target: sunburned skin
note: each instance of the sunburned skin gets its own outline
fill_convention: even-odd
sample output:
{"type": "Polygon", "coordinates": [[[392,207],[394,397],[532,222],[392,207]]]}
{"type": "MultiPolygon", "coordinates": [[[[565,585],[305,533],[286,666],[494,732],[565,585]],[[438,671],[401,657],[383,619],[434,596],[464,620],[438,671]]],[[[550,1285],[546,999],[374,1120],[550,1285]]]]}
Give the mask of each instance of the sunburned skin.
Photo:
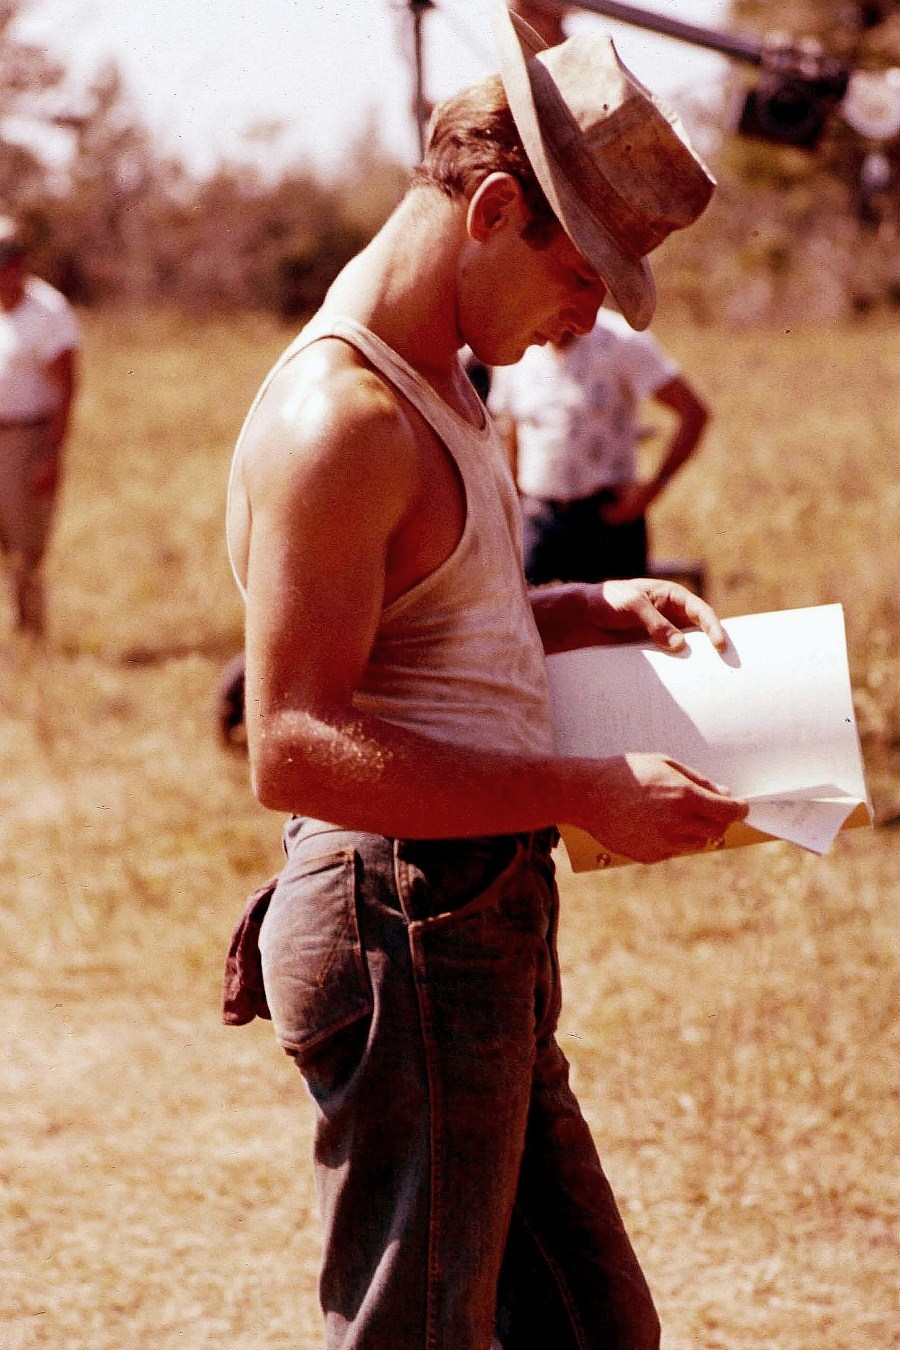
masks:
{"type": "MultiPolygon", "coordinates": [[[[343,342],[329,341],[318,352],[302,354],[275,379],[246,426],[232,489],[229,535],[239,575],[247,586],[247,726],[253,784],[263,804],[397,837],[467,836],[533,830],[561,820],[584,825],[616,851],[645,860],[672,856],[724,831],[747,807],[677,766],[649,755],[602,762],[483,752],[476,747],[443,744],[356,712],[353,699],[386,604],[442,565],[457,544],[465,516],[458,485],[443,448],[415,412],[343,342]]],[[[552,338],[591,327],[605,290],[598,276],[563,234],[539,250],[522,238],[527,214],[516,180],[493,173],[468,203],[456,204],[427,189],[413,194],[331,290],[323,314],[344,313],[377,335],[464,417],[469,409],[457,399],[459,333],[486,359],[516,359],[537,333],[552,338]]],[[[718,640],[717,620],[708,606],[674,584],[644,582],[613,587],[549,588],[535,597],[534,616],[548,650],[604,640],[606,632],[648,632],[677,650],[680,626],[696,624],[718,640]]]]}
{"type": "MultiPolygon", "coordinates": [[[[390,219],[337,279],[290,362],[271,382],[245,425],[232,484],[231,546],[246,592],[246,714],[252,785],[261,804],[292,816],[284,834],[286,857],[256,950],[277,1038],[300,1065],[319,1105],[315,1153],[325,1241],[319,1291],[329,1333],[341,1338],[484,1350],[502,1321],[530,1315],[529,1293],[497,1296],[519,1196],[533,1242],[555,1255],[560,1223],[571,1230],[569,1275],[594,1268],[554,1321],[591,1341],[658,1347],[658,1318],[568,1081],[555,1030],[560,998],[555,935],[559,902],[550,855],[557,823],[576,824],[614,854],[649,862],[697,850],[748,809],[691,769],[657,754],[563,757],[555,750],[545,652],[649,634],[667,650],[680,650],[692,625],[716,645],[725,639],[712,609],[679,585],[649,580],[528,590],[521,565],[519,502],[500,438],[461,379],[458,350],[465,344],[486,365],[516,362],[531,343],[590,330],[607,285],[627,291],[638,319],[652,303],[649,267],[630,250],[611,268],[607,226],[541,207],[535,151],[523,134],[525,55],[537,49],[495,0],[502,73],[437,109],[425,164],[390,219]],[[548,1222],[532,1228],[532,1191],[543,1196],[548,1222]],[[510,86],[524,74],[518,113],[510,86]],[[480,1240],[461,1243],[471,1218],[480,1240]]],[[[621,87],[624,76],[608,44],[587,35],[564,55],[559,79],[594,99],[598,58],[621,87]]],[[[637,87],[630,95],[662,136],[657,107],[637,87]]]]}

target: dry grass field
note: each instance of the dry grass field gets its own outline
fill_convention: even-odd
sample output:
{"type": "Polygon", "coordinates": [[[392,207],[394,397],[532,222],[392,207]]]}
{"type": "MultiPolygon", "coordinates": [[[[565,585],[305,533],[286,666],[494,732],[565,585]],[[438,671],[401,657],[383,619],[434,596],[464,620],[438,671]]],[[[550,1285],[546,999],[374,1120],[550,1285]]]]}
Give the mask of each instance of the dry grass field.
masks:
{"type": "MultiPolygon", "coordinates": [[[[240,645],[241,615],[224,556],[221,519],[230,446],[258,380],[288,334],[260,320],[194,322],[169,316],[87,316],[86,376],[50,566],[52,635],[45,650],[33,650],[0,626],[0,838],[4,878],[0,906],[5,965],[0,1066],[0,1344],[4,1350],[311,1350],[321,1344],[315,1301],[317,1231],[308,1160],[312,1108],[266,1023],[232,1031],[219,1025],[219,977],[228,936],[246,893],[278,864],[280,821],[250,799],[244,760],[217,747],[211,714],[220,665],[240,645]]],[[[846,611],[853,680],[878,828],[844,835],[823,860],[779,844],[576,879],[561,861],[566,1008],[561,1032],[583,1102],[661,1310],[668,1350],[884,1350],[900,1346],[898,1112],[900,973],[900,616],[898,331],[875,322],[852,329],[749,333],[663,328],[664,335],[717,412],[704,452],[675,484],[655,520],[658,552],[702,555],[722,614],[841,601],[846,611]]]]}

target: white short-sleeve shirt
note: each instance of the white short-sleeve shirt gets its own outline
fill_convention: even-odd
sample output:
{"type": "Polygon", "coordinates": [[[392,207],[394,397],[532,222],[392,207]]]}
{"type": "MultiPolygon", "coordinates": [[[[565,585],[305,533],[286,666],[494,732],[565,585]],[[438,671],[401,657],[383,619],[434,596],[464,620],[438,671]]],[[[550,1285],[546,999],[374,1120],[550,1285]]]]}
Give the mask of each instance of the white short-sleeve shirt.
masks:
{"type": "Polygon", "coordinates": [[[61,293],[39,278],[30,277],[26,280],[23,300],[9,312],[0,308],[0,421],[26,420],[51,414],[55,410],[60,392],[46,374],[46,367],[64,351],[77,349],[81,343],[80,329],[70,304],[61,293]]]}
{"type": "Polygon", "coordinates": [[[587,497],[602,489],[634,480],[636,473],[637,412],[640,402],[679,374],[679,368],[649,333],[633,331],[621,315],[602,309],[591,332],[560,349],[550,345],[530,347],[518,365],[494,369],[488,406],[495,416],[508,416],[516,423],[518,451],[518,485],[523,494],[567,502],[587,497]]]}

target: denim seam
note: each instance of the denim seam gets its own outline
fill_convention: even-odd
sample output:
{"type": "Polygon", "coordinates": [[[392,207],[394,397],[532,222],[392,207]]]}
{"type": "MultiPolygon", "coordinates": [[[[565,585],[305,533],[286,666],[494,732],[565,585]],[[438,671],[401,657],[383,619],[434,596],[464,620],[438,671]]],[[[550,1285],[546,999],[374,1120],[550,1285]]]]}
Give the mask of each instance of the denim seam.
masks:
{"type": "Polygon", "coordinates": [[[360,921],[360,899],[363,863],[358,850],[349,850],[352,875],[352,900],[350,916],[354,933],[353,953],[365,1005],[368,1013],[374,1012],[374,994],[371,975],[363,942],[363,928],[360,921]]]}
{"type": "Polygon", "coordinates": [[[358,908],[359,886],[359,857],[356,849],[339,849],[304,860],[304,870],[297,873],[298,879],[338,868],[350,871],[351,887],[340,933],[336,934],[323,969],[319,972],[318,983],[322,986],[349,937],[353,963],[359,984],[357,1004],[352,1013],[339,1022],[332,1023],[324,1030],[300,1042],[290,1039],[279,1037],[279,1043],[286,1052],[301,1058],[325,1043],[329,1038],[374,1011],[374,1000],[370,975],[363,950],[358,908]]]}
{"type": "Polygon", "coordinates": [[[288,1053],[302,1057],[322,1044],[334,1035],[368,1015],[373,1011],[373,1001],[367,997],[365,1003],[341,1022],[330,1024],[328,1029],[313,1037],[305,1040],[301,1043],[285,1038],[278,1037],[280,1046],[288,1053]]]}
{"type": "Polygon", "coordinates": [[[404,916],[408,923],[410,918],[409,907],[410,893],[409,866],[400,856],[400,840],[394,839],[392,844],[393,866],[395,884],[404,916]]]}
{"type": "Polygon", "coordinates": [[[410,881],[411,865],[399,856],[396,843],[394,850],[394,862],[395,882],[407,923],[424,929],[430,929],[449,926],[457,922],[462,923],[479,917],[485,910],[496,908],[500,902],[497,891],[505,892],[510,880],[522,866],[525,850],[522,843],[518,842],[513,856],[504,868],[490,883],[487,888],[458,908],[442,911],[416,919],[409,910],[412,887],[410,881]]]}
{"type": "MultiPolygon", "coordinates": [[[[344,915],[339,932],[335,932],[327,958],[319,972],[317,984],[320,988],[325,981],[340,953],[345,949],[348,937],[353,953],[353,959],[359,975],[360,971],[359,953],[360,941],[358,921],[354,913],[348,911],[344,915]]],[[[351,902],[355,912],[355,895],[351,902]]]]}
{"type": "Polygon", "coordinates": [[[325,870],[330,866],[348,862],[354,858],[356,850],[352,848],[340,848],[338,849],[329,849],[323,853],[315,854],[309,857],[303,857],[302,865],[298,867],[295,874],[298,880],[325,870]]]}
{"type": "Polygon", "coordinates": [[[501,888],[501,882],[505,885],[513,870],[521,862],[518,854],[503,872],[487,889],[459,908],[445,911],[412,921],[415,925],[423,930],[433,931],[456,926],[463,927],[468,923],[478,920],[486,911],[497,910],[504,896],[496,894],[501,888]]]}
{"type": "Polygon", "coordinates": [[[392,842],[395,883],[407,926],[407,933],[422,1040],[422,1050],[427,1083],[430,1166],[428,1179],[429,1197],[427,1269],[425,1297],[425,1335],[424,1350],[440,1350],[438,1338],[436,1287],[440,1278],[438,1225],[442,1196],[442,1175],[440,1161],[441,1133],[439,1123],[440,1092],[434,1068],[432,1050],[433,1040],[430,1012],[425,988],[427,977],[423,947],[418,939],[421,925],[412,921],[410,914],[411,885],[409,864],[399,856],[400,841],[396,839],[392,842]]]}
{"type": "Polygon", "coordinates": [[[547,930],[544,941],[549,954],[551,973],[551,983],[547,1006],[542,1017],[535,1027],[536,1044],[549,1035],[555,1035],[562,1009],[562,977],[558,949],[559,903],[555,896],[551,895],[551,899],[547,930]]]}
{"type": "Polygon", "coordinates": [[[442,1214],[443,1184],[442,1150],[444,1141],[441,1127],[442,1105],[439,1083],[433,1064],[433,1032],[430,1008],[426,990],[427,973],[425,967],[424,949],[418,939],[418,925],[411,924],[409,928],[409,941],[415,979],[415,986],[428,1088],[429,1142],[430,1153],[428,1241],[426,1301],[425,1350],[440,1350],[437,1289],[441,1279],[440,1242],[440,1219],[442,1214]]]}

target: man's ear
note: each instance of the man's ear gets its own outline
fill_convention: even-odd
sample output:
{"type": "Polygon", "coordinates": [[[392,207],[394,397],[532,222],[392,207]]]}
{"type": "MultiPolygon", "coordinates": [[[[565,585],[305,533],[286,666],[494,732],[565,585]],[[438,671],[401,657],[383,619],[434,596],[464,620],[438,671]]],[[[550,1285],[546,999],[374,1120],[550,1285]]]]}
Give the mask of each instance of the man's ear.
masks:
{"type": "Polygon", "coordinates": [[[520,233],[527,221],[527,211],[520,183],[510,174],[497,171],[487,176],[478,187],[469,202],[466,221],[469,237],[478,242],[485,242],[492,234],[510,224],[520,233]]]}

